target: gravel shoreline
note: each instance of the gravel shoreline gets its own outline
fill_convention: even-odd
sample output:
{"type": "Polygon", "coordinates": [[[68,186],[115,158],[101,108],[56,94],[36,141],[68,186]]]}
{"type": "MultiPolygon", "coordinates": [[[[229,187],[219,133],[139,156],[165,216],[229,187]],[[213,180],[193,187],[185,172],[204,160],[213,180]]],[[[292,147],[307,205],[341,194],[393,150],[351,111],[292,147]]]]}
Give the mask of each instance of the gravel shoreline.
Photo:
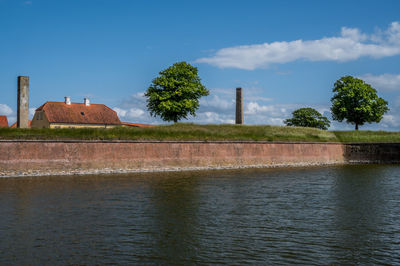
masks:
{"type": "Polygon", "coordinates": [[[18,171],[8,171],[0,170],[0,178],[8,178],[29,177],[52,176],[82,175],[95,175],[99,174],[103,175],[112,174],[143,173],[154,172],[169,172],[192,171],[222,170],[246,169],[257,168],[281,168],[300,167],[319,166],[340,165],[353,164],[358,162],[333,162],[323,163],[313,162],[311,163],[289,163],[279,164],[257,165],[222,166],[191,167],[167,167],[145,168],[123,169],[113,169],[109,168],[99,169],[77,169],[65,171],[66,170],[45,170],[47,171],[40,170],[18,171]]]}

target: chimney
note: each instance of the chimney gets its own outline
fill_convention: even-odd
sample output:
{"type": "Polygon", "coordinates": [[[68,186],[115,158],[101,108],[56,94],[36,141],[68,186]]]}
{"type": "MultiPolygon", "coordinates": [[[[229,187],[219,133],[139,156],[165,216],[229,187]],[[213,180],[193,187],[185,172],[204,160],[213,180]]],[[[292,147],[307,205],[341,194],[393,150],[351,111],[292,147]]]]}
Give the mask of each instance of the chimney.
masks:
{"type": "Polygon", "coordinates": [[[17,110],[17,128],[29,128],[29,77],[27,76],[18,76],[18,89],[17,110]]]}
{"type": "Polygon", "coordinates": [[[243,124],[243,103],[242,88],[236,88],[236,124],[243,124]]]}
{"type": "Polygon", "coordinates": [[[67,105],[71,105],[71,98],[68,96],[64,97],[65,99],[65,104],[67,105]]]}
{"type": "Polygon", "coordinates": [[[89,98],[84,98],[84,102],[85,106],[90,106],[90,103],[89,98]]]}

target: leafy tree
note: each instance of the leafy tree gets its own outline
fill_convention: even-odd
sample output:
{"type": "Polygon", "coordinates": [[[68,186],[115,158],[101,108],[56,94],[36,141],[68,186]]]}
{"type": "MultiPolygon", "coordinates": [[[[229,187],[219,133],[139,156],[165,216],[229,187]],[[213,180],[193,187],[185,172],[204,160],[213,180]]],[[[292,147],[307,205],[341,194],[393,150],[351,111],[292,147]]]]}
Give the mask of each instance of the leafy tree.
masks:
{"type": "Polygon", "coordinates": [[[292,112],[293,117],[291,119],[287,119],[283,122],[288,126],[310,127],[312,127],[317,128],[325,130],[330,126],[330,122],[326,117],[321,115],[318,111],[312,108],[301,108],[292,112]]]}
{"type": "Polygon", "coordinates": [[[366,122],[370,123],[375,122],[380,122],[383,116],[389,109],[387,106],[388,102],[377,96],[377,91],[362,80],[351,76],[345,76],[335,82],[333,90],[334,95],[331,99],[332,104],[331,108],[333,119],[340,122],[346,119],[348,123],[355,124],[355,130],[366,122]]]}
{"type": "Polygon", "coordinates": [[[210,93],[201,82],[199,77],[197,68],[185,62],[179,62],[158,73],[160,75],[154,79],[144,95],[147,97],[147,107],[152,116],[160,116],[165,121],[172,121],[177,122],[183,118],[187,119],[188,114],[195,116],[195,112],[199,106],[199,97],[206,96],[210,93]]]}

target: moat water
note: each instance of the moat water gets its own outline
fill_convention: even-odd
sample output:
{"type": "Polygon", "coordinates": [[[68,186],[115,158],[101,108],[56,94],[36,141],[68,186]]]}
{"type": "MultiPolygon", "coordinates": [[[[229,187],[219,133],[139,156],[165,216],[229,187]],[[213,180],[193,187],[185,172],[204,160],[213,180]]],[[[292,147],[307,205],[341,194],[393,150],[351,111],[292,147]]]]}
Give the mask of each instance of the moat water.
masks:
{"type": "Polygon", "coordinates": [[[85,176],[14,178],[0,178],[0,265],[46,265],[85,264],[90,265],[111,263],[122,264],[239,264],[289,264],[298,263],[310,265],[333,264],[400,264],[400,165],[361,165],[329,167],[191,172],[85,176]]]}

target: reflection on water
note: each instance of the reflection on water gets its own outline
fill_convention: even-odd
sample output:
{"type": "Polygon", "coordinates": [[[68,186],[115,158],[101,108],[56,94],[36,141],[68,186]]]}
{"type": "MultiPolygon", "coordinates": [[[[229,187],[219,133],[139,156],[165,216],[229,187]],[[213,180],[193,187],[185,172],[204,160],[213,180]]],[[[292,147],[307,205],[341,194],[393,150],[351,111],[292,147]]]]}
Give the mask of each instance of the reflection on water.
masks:
{"type": "Polygon", "coordinates": [[[315,168],[269,169],[173,173],[155,173],[105,176],[47,177],[0,179],[0,264],[103,264],[108,263],[129,264],[201,264],[224,263],[232,264],[291,263],[316,264],[400,264],[400,166],[365,165],[315,168]]]}

